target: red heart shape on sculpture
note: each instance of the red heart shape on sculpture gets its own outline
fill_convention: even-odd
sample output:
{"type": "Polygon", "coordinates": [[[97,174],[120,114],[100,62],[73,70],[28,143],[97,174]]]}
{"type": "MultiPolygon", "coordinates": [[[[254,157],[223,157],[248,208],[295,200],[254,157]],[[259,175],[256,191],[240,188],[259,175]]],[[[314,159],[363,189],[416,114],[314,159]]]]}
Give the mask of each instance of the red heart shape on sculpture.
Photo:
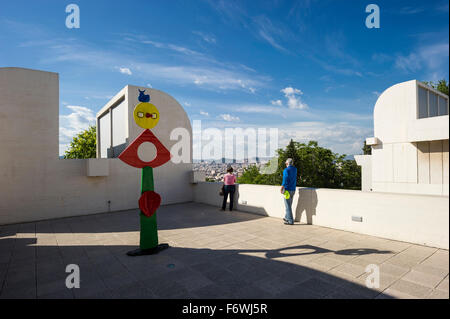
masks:
{"type": "Polygon", "coordinates": [[[139,200],[139,207],[141,211],[145,216],[150,217],[154,214],[161,203],[161,196],[157,193],[153,191],[145,191],[141,196],[139,200]]]}

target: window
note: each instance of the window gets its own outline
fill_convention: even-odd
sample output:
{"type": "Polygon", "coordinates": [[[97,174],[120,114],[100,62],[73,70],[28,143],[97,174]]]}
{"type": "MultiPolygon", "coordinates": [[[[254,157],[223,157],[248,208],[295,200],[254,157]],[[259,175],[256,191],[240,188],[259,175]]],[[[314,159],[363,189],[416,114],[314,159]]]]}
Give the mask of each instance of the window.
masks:
{"type": "Polygon", "coordinates": [[[111,126],[110,113],[108,112],[99,119],[99,125],[100,131],[99,129],[100,137],[100,157],[103,158],[109,158],[108,154],[110,150],[111,146],[111,126]]]}
{"type": "Polygon", "coordinates": [[[438,116],[438,95],[429,91],[429,112],[428,116],[431,117],[438,116]]]}
{"type": "Polygon", "coordinates": [[[437,94],[419,85],[418,90],[418,96],[417,117],[418,119],[439,116],[448,115],[448,98],[437,94]]]}
{"type": "Polygon", "coordinates": [[[439,115],[448,115],[448,100],[444,98],[441,96],[439,96],[439,115]]]}
{"type": "Polygon", "coordinates": [[[127,104],[124,100],[119,104],[111,108],[112,124],[112,145],[113,153],[110,155],[113,157],[117,157],[125,149],[126,139],[128,135],[128,128],[127,121],[128,117],[127,113],[128,109],[127,104]]]}
{"type": "Polygon", "coordinates": [[[419,92],[418,114],[418,118],[424,118],[428,117],[428,105],[427,101],[428,99],[427,94],[427,90],[419,86],[419,92]]]}

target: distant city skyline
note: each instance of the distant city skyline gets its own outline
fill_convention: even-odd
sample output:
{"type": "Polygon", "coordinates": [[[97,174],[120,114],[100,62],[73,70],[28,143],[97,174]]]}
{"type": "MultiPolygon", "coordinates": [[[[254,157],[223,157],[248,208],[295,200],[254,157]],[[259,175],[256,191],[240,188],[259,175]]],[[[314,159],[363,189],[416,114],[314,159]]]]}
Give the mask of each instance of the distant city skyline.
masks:
{"type": "Polygon", "coordinates": [[[300,142],[315,140],[322,146],[341,154],[360,154],[365,138],[373,135],[373,108],[379,95],[391,85],[409,80],[434,81],[449,77],[449,3],[443,0],[425,2],[416,0],[377,1],[380,11],[380,29],[369,29],[365,26],[367,1],[264,1],[203,0],[191,1],[127,1],[81,0],[74,3],[80,8],[80,29],[66,27],[66,7],[69,3],[54,1],[18,1],[3,2],[0,14],[0,67],[22,67],[57,72],[60,77],[60,123],[59,154],[63,155],[74,135],[95,122],[96,112],[123,87],[129,84],[158,89],[170,94],[184,107],[191,121],[202,120],[204,128],[279,128],[279,148],[286,146],[290,139],[300,142]]]}

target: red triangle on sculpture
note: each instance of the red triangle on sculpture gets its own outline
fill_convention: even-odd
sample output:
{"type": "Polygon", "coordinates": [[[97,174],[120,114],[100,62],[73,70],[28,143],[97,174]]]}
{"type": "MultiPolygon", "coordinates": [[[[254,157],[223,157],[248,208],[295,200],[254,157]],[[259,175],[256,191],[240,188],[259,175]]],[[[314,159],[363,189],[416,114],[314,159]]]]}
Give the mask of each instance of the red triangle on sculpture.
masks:
{"type": "Polygon", "coordinates": [[[149,129],[146,129],[118,156],[119,159],[131,166],[138,168],[150,167],[154,168],[162,165],[166,163],[170,160],[171,156],[170,152],[159,140],[149,129]],[[155,147],[157,152],[156,156],[153,160],[149,162],[145,162],[140,159],[138,155],[138,149],[140,145],[145,142],[151,142],[155,147]]]}

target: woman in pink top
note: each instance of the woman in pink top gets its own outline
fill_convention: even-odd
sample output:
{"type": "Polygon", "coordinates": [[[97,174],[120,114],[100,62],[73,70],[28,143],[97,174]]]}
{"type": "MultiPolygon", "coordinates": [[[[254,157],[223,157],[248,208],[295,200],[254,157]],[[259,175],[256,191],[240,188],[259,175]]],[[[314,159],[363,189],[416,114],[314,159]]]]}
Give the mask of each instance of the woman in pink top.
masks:
{"type": "Polygon", "coordinates": [[[229,208],[231,212],[233,209],[233,205],[235,189],[236,176],[233,173],[232,175],[233,169],[230,165],[227,169],[227,173],[224,177],[224,194],[223,199],[222,210],[225,211],[227,202],[228,194],[230,194],[230,204],[229,208]]]}

